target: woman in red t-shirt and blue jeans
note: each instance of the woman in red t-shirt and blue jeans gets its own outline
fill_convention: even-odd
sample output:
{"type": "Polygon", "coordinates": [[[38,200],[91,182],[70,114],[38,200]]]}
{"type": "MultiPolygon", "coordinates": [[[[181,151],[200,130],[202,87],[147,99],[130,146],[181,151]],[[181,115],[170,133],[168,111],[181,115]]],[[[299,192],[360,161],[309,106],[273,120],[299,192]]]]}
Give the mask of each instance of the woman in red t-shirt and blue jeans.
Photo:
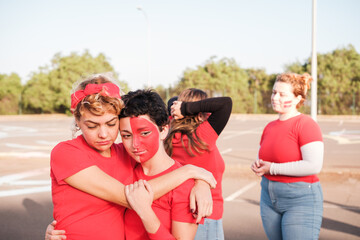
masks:
{"type": "Polygon", "coordinates": [[[302,75],[291,73],[286,73],[278,75],[274,84],[271,99],[272,107],[279,115],[278,119],[269,123],[264,129],[260,142],[259,158],[250,166],[257,176],[262,176],[260,208],[263,226],[268,239],[272,240],[279,239],[303,240],[310,239],[318,239],[322,220],[323,204],[322,190],[317,175],[322,168],[324,148],[321,131],[317,123],[308,116],[302,114],[297,110],[303,104],[312,79],[310,75],[306,73],[302,75]]]}

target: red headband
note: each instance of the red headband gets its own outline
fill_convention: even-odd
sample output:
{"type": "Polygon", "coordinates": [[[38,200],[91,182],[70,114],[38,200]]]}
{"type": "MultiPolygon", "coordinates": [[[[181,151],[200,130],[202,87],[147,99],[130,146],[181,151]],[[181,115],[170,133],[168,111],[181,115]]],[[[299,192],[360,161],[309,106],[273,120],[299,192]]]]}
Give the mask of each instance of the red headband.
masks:
{"type": "Polygon", "coordinates": [[[71,94],[71,106],[70,110],[73,112],[75,109],[78,103],[82,100],[87,96],[92,94],[101,93],[102,96],[108,96],[118,98],[120,99],[120,91],[118,86],[112,83],[105,83],[103,84],[87,84],[84,90],[79,90],[71,94]]]}

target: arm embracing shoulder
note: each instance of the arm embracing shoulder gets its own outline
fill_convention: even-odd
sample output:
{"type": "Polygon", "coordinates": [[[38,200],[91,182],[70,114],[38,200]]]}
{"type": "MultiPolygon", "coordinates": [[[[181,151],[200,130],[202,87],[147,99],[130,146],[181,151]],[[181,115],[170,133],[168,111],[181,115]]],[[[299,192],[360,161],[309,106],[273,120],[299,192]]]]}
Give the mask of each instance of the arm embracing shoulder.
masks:
{"type": "Polygon", "coordinates": [[[51,169],[53,176],[59,184],[64,184],[64,182],[73,187],[99,198],[119,204],[123,206],[128,206],[125,195],[123,184],[100,169],[96,164],[96,160],[88,154],[89,149],[85,145],[78,141],[74,140],[74,141],[63,142],[54,148],[51,154],[51,169]]]}
{"type": "Polygon", "coordinates": [[[125,188],[123,184],[114,178],[108,175],[96,166],[91,166],[84,169],[65,179],[65,182],[74,187],[85,192],[102,199],[127,207],[129,207],[125,194],[124,190],[125,188]]]}
{"type": "Polygon", "coordinates": [[[203,180],[209,184],[212,188],[216,188],[216,181],[212,174],[208,171],[202,168],[200,168],[190,164],[181,167],[161,176],[154,179],[148,181],[152,188],[154,193],[154,199],[157,199],[173,189],[177,187],[189,179],[196,179],[203,180]]]}

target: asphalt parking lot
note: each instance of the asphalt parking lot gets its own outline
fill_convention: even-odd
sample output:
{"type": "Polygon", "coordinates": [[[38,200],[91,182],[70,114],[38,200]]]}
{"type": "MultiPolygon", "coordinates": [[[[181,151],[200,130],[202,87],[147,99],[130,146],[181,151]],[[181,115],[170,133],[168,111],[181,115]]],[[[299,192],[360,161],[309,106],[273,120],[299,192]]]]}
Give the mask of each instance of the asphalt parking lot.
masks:
{"type": "MultiPolygon", "coordinates": [[[[46,226],[52,219],[52,209],[49,172],[49,155],[52,147],[60,141],[71,139],[71,118],[63,115],[39,115],[37,116],[1,116],[0,121],[0,239],[42,239],[46,226]]],[[[360,239],[360,117],[344,116],[337,116],[327,117],[319,116],[318,121],[323,133],[325,148],[325,155],[323,169],[319,176],[324,191],[324,215],[320,239],[360,239]]],[[[225,237],[230,240],[241,239],[266,239],[261,223],[259,208],[260,186],[260,179],[251,172],[250,165],[256,156],[260,137],[263,128],[270,120],[275,119],[276,115],[233,115],[218,141],[218,145],[226,164],[226,169],[223,181],[223,193],[225,201],[224,222],[225,237]]]]}

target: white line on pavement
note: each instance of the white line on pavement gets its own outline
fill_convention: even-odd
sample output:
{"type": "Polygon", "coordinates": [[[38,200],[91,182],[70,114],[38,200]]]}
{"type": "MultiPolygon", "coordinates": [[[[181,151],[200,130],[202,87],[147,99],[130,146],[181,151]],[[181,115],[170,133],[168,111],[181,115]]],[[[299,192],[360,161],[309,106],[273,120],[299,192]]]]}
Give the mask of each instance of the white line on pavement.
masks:
{"type": "Polygon", "coordinates": [[[253,187],[257,184],[259,183],[257,182],[252,182],[248,184],[234,193],[229,196],[224,200],[227,201],[231,201],[233,200],[248,190],[253,187]]]}
{"type": "Polygon", "coordinates": [[[49,185],[51,184],[51,180],[23,180],[21,181],[14,181],[7,184],[10,186],[18,186],[35,185],[49,185]]]}
{"type": "Polygon", "coordinates": [[[232,148],[227,148],[229,149],[226,149],[220,152],[221,156],[222,155],[226,154],[232,151],[232,148]]]}
{"type": "Polygon", "coordinates": [[[28,145],[20,144],[10,143],[6,143],[5,146],[13,148],[27,149],[34,150],[51,150],[52,148],[52,146],[38,146],[28,145]]]}
{"type": "Polygon", "coordinates": [[[38,152],[2,152],[0,155],[2,157],[11,157],[28,158],[46,158],[50,158],[50,153],[38,152]]]}
{"type": "MultiPolygon", "coordinates": [[[[232,131],[233,133],[229,135],[223,137],[222,139],[226,140],[229,139],[242,135],[249,134],[256,134],[261,133],[262,128],[258,127],[260,128],[256,128],[244,131],[235,131],[237,132],[232,131]]],[[[230,132],[229,130],[228,132],[230,132]]]]}
{"type": "Polygon", "coordinates": [[[20,195],[27,194],[35,193],[46,192],[51,191],[51,187],[50,185],[48,186],[38,187],[32,188],[20,189],[12,190],[0,191],[0,197],[4,197],[20,195]]]}
{"type": "Polygon", "coordinates": [[[50,169],[48,168],[41,168],[43,169],[39,169],[31,171],[30,171],[14,174],[9,175],[0,177],[0,184],[7,183],[21,179],[29,177],[37,176],[43,174],[49,173],[50,171],[50,169]]]}

